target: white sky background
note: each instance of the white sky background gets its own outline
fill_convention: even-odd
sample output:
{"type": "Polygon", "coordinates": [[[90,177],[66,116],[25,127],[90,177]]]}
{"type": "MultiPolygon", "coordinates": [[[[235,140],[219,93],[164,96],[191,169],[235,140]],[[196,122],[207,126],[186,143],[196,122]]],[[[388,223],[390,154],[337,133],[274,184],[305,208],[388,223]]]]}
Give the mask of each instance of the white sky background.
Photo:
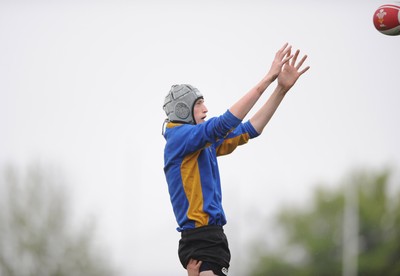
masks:
{"type": "MultiPolygon", "coordinates": [[[[253,234],[262,232],[273,237],[273,228],[265,228],[266,222],[259,219],[270,217],[284,203],[300,203],[306,200],[315,185],[322,181],[328,185],[336,183],[354,167],[382,168],[386,165],[400,168],[399,127],[400,111],[399,66],[400,37],[385,36],[376,31],[372,22],[373,13],[383,1],[156,1],[2,1],[0,5],[0,166],[11,163],[22,167],[34,161],[61,168],[68,180],[75,210],[79,215],[93,214],[98,218],[98,233],[111,250],[110,254],[123,275],[186,275],[177,258],[178,235],[163,173],[163,138],[160,131],[165,116],[162,110],[163,99],[173,83],[191,83],[204,93],[210,117],[221,114],[262,78],[269,68],[276,51],[287,41],[310,56],[306,63],[312,67],[298,82],[284,100],[263,135],[229,156],[220,159],[225,211],[228,219],[226,230],[230,243],[233,257],[230,275],[240,275],[244,260],[249,256],[247,250],[253,234]]],[[[274,83],[261,99],[259,107],[273,89],[274,83]]]]}

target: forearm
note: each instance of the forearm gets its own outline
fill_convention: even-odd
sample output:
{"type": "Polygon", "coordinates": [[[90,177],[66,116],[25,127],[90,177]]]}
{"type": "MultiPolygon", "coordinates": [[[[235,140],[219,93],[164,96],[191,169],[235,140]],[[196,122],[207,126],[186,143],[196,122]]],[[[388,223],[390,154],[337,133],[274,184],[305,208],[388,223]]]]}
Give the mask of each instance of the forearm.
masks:
{"type": "Polygon", "coordinates": [[[268,123],[274,114],[286,94],[287,90],[286,90],[279,86],[277,86],[267,101],[255,114],[250,120],[251,123],[256,131],[260,134],[261,134],[264,128],[268,123]]]}
{"type": "Polygon", "coordinates": [[[242,120],[243,120],[248,113],[255,104],[259,99],[269,85],[272,83],[273,79],[270,75],[266,75],[259,83],[248,92],[238,101],[233,105],[232,106],[229,110],[234,116],[242,120]]]}

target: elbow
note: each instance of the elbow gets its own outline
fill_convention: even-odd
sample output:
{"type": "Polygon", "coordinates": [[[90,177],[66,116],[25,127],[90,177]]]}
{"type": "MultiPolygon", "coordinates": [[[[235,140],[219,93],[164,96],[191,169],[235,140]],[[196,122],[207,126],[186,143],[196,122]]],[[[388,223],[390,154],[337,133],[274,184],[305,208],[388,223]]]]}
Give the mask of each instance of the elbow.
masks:
{"type": "Polygon", "coordinates": [[[258,135],[257,136],[261,135],[263,131],[263,128],[259,128],[255,127],[255,131],[256,131],[258,135]]]}
{"type": "Polygon", "coordinates": [[[251,120],[250,118],[250,123],[254,130],[254,131],[258,134],[253,136],[257,136],[261,135],[265,126],[265,125],[262,124],[253,118],[251,120]]]}

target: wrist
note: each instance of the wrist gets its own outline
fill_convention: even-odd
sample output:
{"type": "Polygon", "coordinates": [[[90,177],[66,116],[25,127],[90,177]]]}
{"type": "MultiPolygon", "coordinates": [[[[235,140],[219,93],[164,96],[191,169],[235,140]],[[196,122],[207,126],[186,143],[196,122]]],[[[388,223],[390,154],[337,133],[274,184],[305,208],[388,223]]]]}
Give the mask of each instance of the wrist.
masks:
{"type": "Polygon", "coordinates": [[[262,82],[268,83],[268,85],[272,83],[277,77],[277,75],[275,76],[268,73],[262,80],[262,82]]]}
{"type": "Polygon", "coordinates": [[[286,95],[286,94],[289,90],[289,89],[284,87],[284,86],[278,84],[275,90],[277,93],[284,95],[286,95]]]}
{"type": "Polygon", "coordinates": [[[259,91],[262,94],[268,87],[273,81],[274,80],[270,77],[266,76],[257,84],[256,88],[258,92],[259,91]]]}

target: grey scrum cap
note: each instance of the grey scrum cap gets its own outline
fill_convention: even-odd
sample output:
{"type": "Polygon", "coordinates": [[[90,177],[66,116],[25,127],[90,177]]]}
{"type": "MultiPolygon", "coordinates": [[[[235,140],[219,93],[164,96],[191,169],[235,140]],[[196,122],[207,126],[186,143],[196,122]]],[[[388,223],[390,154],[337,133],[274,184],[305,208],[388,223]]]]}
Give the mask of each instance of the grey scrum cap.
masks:
{"type": "Polygon", "coordinates": [[[195,102],[203,96],[198,89],[190,85],[186,84],[182,84],[178,85],[172,85],[171,89],[165,98],[163,108],[166,113],[169,121],[181,122],[186,123],[192,124],[196,124],[193,114],[193,110],[195,102]]]}

